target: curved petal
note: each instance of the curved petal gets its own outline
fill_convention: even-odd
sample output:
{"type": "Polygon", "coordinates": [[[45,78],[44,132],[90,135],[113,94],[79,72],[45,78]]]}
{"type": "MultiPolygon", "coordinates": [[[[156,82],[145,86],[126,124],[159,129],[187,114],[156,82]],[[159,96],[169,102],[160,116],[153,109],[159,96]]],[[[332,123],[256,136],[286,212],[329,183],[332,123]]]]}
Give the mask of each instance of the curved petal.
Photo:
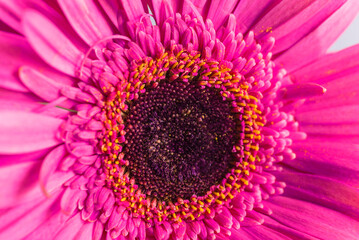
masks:
{"type": "Polygon", "coordinates": [[[292,151],[297,155],[297,159],[294,161],[289,161],[285,163],[301,172],[315,174],[321,176],[329,177],[359,187],[359,145],[350,143],[342,143],[335,141],[330,141],[327,139],[312,139],[310,138],[305,141],[293,143],[292,151]]]}
{"type": "Polygon", "coordinates": [[[85,223],[81,218],[81,214],[75,214],[75,216],[74,216],[65,223],[62,228],[59,232],[53,239],[55,240],[72,239],[76,239],[75,237],[79,234],[83,227],[84,227],[85,223]]]}
{"type": "Polygon", "coordinates": [[[283,234],[291,239],[298,239],[305,240],[303,239],[310,240],[316,240],[318,239],[314,238],[307,234],[302,232],[295,229],[282,224],[269,217],[265,216],[263,216],[264,220],[263,226],[264,226],[278,232],[283,234]]]}
{"type": "Polygon", "coordinates": [[[40,70],[42,74],[48,78],[56,79],[60,83],[66,84],[70,84],[74,81],[64,74],[60,73],[53,69],[41,60],[33,50],[24,37],[15,34],[0,32],[0,76],[1,80],[0,83],[0,87],[11,90],[23,92],[27,92],[30,90],[19,80],[19,76],[18,72],[21,67],[25,65],[34,69],[40,70]]]}
{"type": "Polygon", "coordinates": [[[278,239],[283,240],[291,240],[292,238],[272,229],[262,225],[258,226],[246,227],[242,227],[238,230],[234,230],[233,228],[232,233],[230,239],[235,240],[259,240],[257,239],[266,240],[278,239]]]}
{"type": "Polygon", "coordinates": [[[325,21],[320,25],[313,31],[303,38],[290,48],[278,56],[274,58],[277,63],[281,64],[290,72],[301,67],[322,56],[351,22],[357,14],[359,9],[359,2],[355,0],[349,0],[344,4],[334,13],[325,21]]]}
{"type": "MultiPolygon", "coordinates": [[[[58,194],[49,199],[43,199],[40,201],[36,201],[32,202],[32,207],[28,209],[23,207],[24,206],[19,206],[9,211],[7,214],[14,214],[14,211],[18,212],[19,216],[11,221],[8,220],[2,221],[2,226],[0,229],[0,239],[22,239],[30,233],[40,225],[44,223],[51,216],[56,213],[60,211],[58,204],[56,204],[58,200],[58,194]]],[[[0,214],[0,219],[6,216],[0,214]]]]}
{"type": "Polygon", "coordinates": [[[252,26],[261,15],[265,13],[267,9],[270,9],[270,6],[276,2],[278,1],[268,0],[241,0],[237,5],[233,12],[233,13],[236,17],[237,21],[237,25],[236,29],[238,33],[239,32],[245,33],[250,30],[252,26]]]}
{"type": "Polygon", "coordinates": [[[13,164],[8,166],[4,166],[0,168],[0,208],[7,208],[14,205],[18,205],[20,202],[29,201],[40,198],[44,196],[38,184],[38,170],[41,164],[41,161],[33,161],[31,162],[25,162],[17,164],[13,164]]]}
{"type": "Polygon", "coordinates": [[[62,96],[60,93],[62,87],[68,85],[63,81],[57,81],[60,79],[56,78],[56,81],[34,69],[26,66],[19,68],[19,76],[23,84],[34,93],[43,99],[50,102],[55,100],[62,96]]]}
{"type": "Polygon", "coordinates": [[[46,148],[45,150],[41,150],[36,152],[26,153],[24,154],[0,155],[0,167],[7,166],[15,164],[17,164],[25,162],[33,162],[40,161],[48,152],[48,150],[46,148]]]}
{"type": "Polygon", "coordinates": [[[64,145],[65,144],[62,144],[51,151],[44,159],[44,160],[41,165],[39,176],[39,181],[42,188],[46,191],[47,189],[47,185],[51,176],[53,176],[53,175],[58,167],[59,163],[64,157],[66,153],[66,149],[64,145]]]}
{"type": "Polygon", "coordinates": [[[214,25],[215,29],[217,29],[222,26],[227,19],[229,15],[232,11],[236,5],[238,1],[236,0],[223,0],[225,1],[219,0],[212,0],[209,6],[207,18],[211,19],[214,25]]]}
{"type": "Polygon", "coordinates": [[[135,36],[134,29],[135,24],[139,22],[141,17],[147,12],[147,8],[145,9],[143,4],[141,0],[119,0],[119,9],[118,16],[117,14],[118,20],[119,30],[121,34],[129,36],[132,40],[135,40],[135,36]]]}
{"type": "Polygon", "coordinates": [[[15,91],[11,91],[0,88],[0,110],[8,110],[31,111],[40,107],[41,105],[38,103],[41,102],[41,99],[35,96],[31,93],[26,93],[15,91]]]}
{"type": "Polygon", "coordinates": [[[257,36],[257,38],[261,38],[269,34],[277,39],[272,52],[276,54],[287,49],[316,28],[344,4],[348,0],[315,0],[307,1],[283,0],[271,9],[253,27],[253,31],[257,36]]]}
{"type": "Polygon", "coordinates": [[[40,8],[50,8],[46,4],[41,1],[37,1],[27,0],[26,1],[20,0],[14,0],[10,1],[2,0],[0,2],[0,19],[14,29],[20,33],[22,33],[21,21],[21,17],[23,13],[24,9],[29,8],[27,7],[40,8]]]}
{"type": "Polygon", "coordinates": [[[97,41],[113,34],[111,29],[109,25],[104,17],[96,5],[94,1],[90,0],[58,0],[59,5],[69,21],[75,30],[84,41],[90,45],[92,45],[97,42],[97,41]]]}
{"type": "Polygon", "coordinates": [[[25,34],[31,45],[36,51],[48,64],[61,71],[74,77],[75,75],[76,68],[83,56],[83,54],[71,40],[57,27],[61,26],[56,26],[54,22],[49,19],[39,12],[34,10],[27,10],[23,18],[23,26],[25,34]]]}
{"type": "Polygon", "coordinates": [[[37,114],[27,112],[11,111],[1,111],[0,116],[0,153],[5,154],[9,154],[24,153],[36,151],[54,146],[61,142],[56,136],[63,121],[63,120],[37,114]]]}
{"type": "Polygon", "coordinates": [[[117,25],[117,14],[119,9],[119,5],[118,1],[114,0],[98,0],[98,1],[102,8],[106,13],[109,18],[116,27],[117,25]]]}
{"type": "Polygon", "coordinates": [[[341,51],[325,55],[316,60],[309,64],[290,73],[291,79],[295,82],[315,82],[321,84],[331,81],[335,80],[339,77],[341,78],[353,73],[358,72],[359,62],[359,44],[348,48],[341,51]]]}
{"type": "Polygon", "coordinates": [[[359,222],[343,214],[327,208],[308,202],[280,196],[270,198],[267,204],[273,211],[273,213],[270,217],[282,224],[292,228],[316,238],[325,239],[342,240],[340,239],[356,240],[359,235],[359,222]]]}
{"type": "Polygon", "coordinates": [[[37,239],[41,240],[45,239],[49,239],[56,235],[66,221],[68,220],[69,216],[68,216],[64,214],[60,211],[60,212],[53,213],[55,214],[49,216],[47,220],[46,220],[30,233],[25,237],[24,236],[23,240],[32,240],[37,239]]]}
{"type": "Polygon", "coordinates": [[[359,190],[353,187],[336,180],[325,177],[312,174],[293,172],[287,170],[276,174],[277,179],[281,181],[285,181],[287,185],[283,195],[288,197],[310,202],[336,211],[340,212],[357,220],[359,220],[359,190]]]}
{"type": "MultiPolygon", "coordinates": [[[[299,111],[296,115],[296,119],[300,122],[306,124],[333,124],[354,123],[358,124],[359,122],[358,115],[359,117],[359,105],[348,105],[350,106],[345,106],[326,108],[320,108],[315,110],[302,112],[299,111]]],[[[306,106],[303,106],[304,111],[306,106]]]]}
{"type": "MultiPolygon", "coordinates": [[[[271,32],[271,36],[275,37],[276,43],[271,51],[275,54],[284,51],[289,48],[316,28],[322,23],[343,5],[348,0],[318,0],[313,2],[310,6],[304,9],[291,19],[275,29],[271,32]]],[[[296,0],[294,4],[299,4],[296,0]]]]}
{"type": "Polygon", "coordinates": [[[24,37],[14,34],[0,32],[0,79],[1,77],[0,86],[1,87],[12,90],[24,92],[28,92],[28,90],[19,80],[17,73],[18,69],[21,65],[28,64],[40,65],[36,62],[42,62],[36,55],[27,43],[24,37]]]}

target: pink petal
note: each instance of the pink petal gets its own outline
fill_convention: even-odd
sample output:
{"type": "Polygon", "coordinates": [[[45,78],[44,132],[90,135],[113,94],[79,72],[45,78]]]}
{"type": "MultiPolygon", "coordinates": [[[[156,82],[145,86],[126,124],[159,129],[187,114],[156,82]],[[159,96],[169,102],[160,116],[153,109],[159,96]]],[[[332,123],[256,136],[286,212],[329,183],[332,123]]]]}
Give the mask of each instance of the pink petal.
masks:
{"type": "MultiPolygon", "coordinates": [[[[271,36],[275,37],[276,43],[272,51],[275,54],[285,50],[292,46],[292,45],[312,31],[317,27],[337,10],[347,1],[345,0],[319,0],[313,1],[310,5],[295,15],[293,14],[291,18],[287,21],[281,25],[273,29],[271,36]]],[[[298,1],[294,1],[290,4],[298,5],[298,1]]],[[[274,9],[272,11],[278,11],[278,9],[274,9]]]]}
{"type": "Polygon", "coordinates": [[[44,150],[40,150],[40,151],[22,154],[13,155],[0,155],[0,167],[26,162],[31,162],[40,161],[48,152],[48,150],[46,149],[44,150]]]}
{"type": "Polygon", "coordinates": [[[15,14],[15,13],[20,7],[19,5],[18,7],[15,1],[1,1],[0,4],[0,17],[2,21],[3,21],[11,27],[19,32],[21,32],[21,25],[19,19],[19,15],[15,14]]]}
{"type": "Polygon", "coordinates": [[[356,240],[359,235],[359,222],[343,214],[327,208],[308,202],[278,196],[269,199],[268,205],[273,211],[271,218],[289,227],[293,228],[317,238],[326,239],[337,239],[356,240]]]}
{"type": "Polygon", "coordinates": [[[246,33],[258,18],[265,12],[274,1],[272,0],[241,0],[238,4],[233,12],[233,13],[236,17],[237,23],[237,29],[235,29],[239,32],[246,33]]]}
{"type": "Polygon", "coordinates": [[[114,0],[99,0],[99,3],[103,9],[106,13],[107,15],[114,25],[117,25],[117,14],[119,9],[119,5],[118,1],[114,0]]]}
{"type": "Polygon", "coordinates": [[[316,59],[323,55],[327,50],[334,42],[338,37],[346,28],[354,18],[356,16],[359,9],[359,2],[355,0],[348,0],[340,9],[333,14],[323,23],[317,28],[290,48],[285,52],[275,59],[276,62],[283,65],[289,72],[299,68],[316,59]]]}
{"type": "MultiPolygon", "coordinates": [[[[263,216],[265,220],[263,224],[263,226],[264,226],[273,230],[281,233],[288,237],[290,239],[314,239],[310,235],[297,230],[290,227],[284,225],[267,216],[263,216]]],[[[261,226],[257,227],[260,228],[261,226]]]]}
{"type": "MultiPolygon", "coordinates": [[[[205,0],[191,0],[190,2],[194,3],[193,4],[198,10],[201,15],[202,16],[206,16],[206,15],[208,12],[208,6],[206,6],[207,1],[205,0]]],[[[183,12],[181,13],[185,12],[184,6],[185,5],[187,1],[183,1],[183,3],[179,1],[174,0],[170,0],[172,7],[173,5],[174,12],[183,12]]],[[[187,11],[186,13],[188,13],[187,11]]]]}
{"type": "Polygon", "coordinates": [[[23,19],[23,28],[29,42],[39,55],[50,65],[59,70],[72,76],[75,76],[76,67],[79,63],[83,55],[81,52],[63,32],[53,22],[42,14],[34,10],[27,10],[23,19]]]}
{"type": "Polygon", "coordinates": [[[127,33],[128,36],[135,40],[135,36],[134,32],[129,31],[129,33],[128,34],[126,30],[123,29],[133,30],[127,28],[133,28],[135,24],[139,22],[141,17],[146,13],[147,7],[145,11],[145,9],[140,0],[120,0],[119,3],[119,9],[120,7],[119,14],[117,15],[118,19],[118,22],[121,35],[127,33]]]}
{"type": "Polygon", "coordinates": [[[42,188],[46,191],[49,179],[53,175],[57,168],[59,164],[63,159],[66,153],[66,149],[64,145],[65,144],[62,144],[54,149],[48,154],[47,155],[42,163],[39,176],[39,181],[42,188]]]}
{"type": "Polygon", "coordinates": [[[282,88],[279,93],[281,96],[281,98],[287,100],[308,98],[316,96],[322,96],[327,90],[323,87],[317,84],[311,83],[308,83],[304,84],[295,84],[282,88]]]}
{"type": "Polygon", "coordinates": [[[36,62],[37,59],[40,62],[42,62],[31,49],[24,38],[18,35],[8,33],[0,32],[0,76],[1,80],[0,83],[0,87],[12,90],[24,92],[28,92],[28,90],[19,80],[17,73],[18,69],[21,65],[36,62]]]}
{"type": "Polygon", "coordinates": [[[284,171],[275,175],[281,181],[285,181],[287,185],[285,190],[284,195],[288,197],[307,201],[341,212],[356,219],[359,217],[359,190],[338,181],[326,177],[318,176],[311,174],[284,171]]]}
{"type": "Polygon", "coordinates": [[[320,83],[324,83],[328,81],[332,81],[338,77],[343,77],[351,73],[356,73],[359,65],[359,44],[338,52],[329,54],[324,56],[302,68],[290,73],[293,81],[298,82],[309,82],[308,81],[320,83]]]}
{"type": "Polygon", "coordinates": [[[11,91],[0,88],[0,110],[13,110],[28,111],[32,111],[42,106],[40,103],[41,99],[35,96],[31,93],[24,93],[15,91],[11,91]]]}
{"type": "Polygon", "coordinates": [[[327,139],[317,140],[309,138],[305,141],[300,142],[300,141],[294,143],[292,149],[297,157],[297,161],[292,161],[285,163],[302,172],[312,173],[317,175],[324,176],[339,180],[343,182],[357,186],[359,186],[359,147],[357,144],[347,143],[342,143],[335,141],[330,141],[327,139]]]}
{"type": "Polygon", "coordinates": [[[61,212],[57,212],[51,216],[34,230],[23,239],[24,240],[31,240],[38,239],[40,240],[45,239],[49,239],[49,237],[52,237],[58,233],[58,232],[62,227],[64,223],[69,217],[61,212]]]}
{"type": "Polygon", "coordinates": [[[237,0],[223,0],[225,1],[217,0],[212,0],[210,4],[208,12],[207,18],[211,19],[215,27],[215,29],[217,29],[222,26],[227,19],[228,19],[228,15],[230,14],[237,4],[237,0]]]}
{"type": "Polygon", "coordinates": [[[104,38],[113,34],[111,29],[109,25],[100,11],[94,2],[90,0],[81,1],[67,0],[59,0],[58,2],[62,10],[71,24],[75,30],[84,41],[90,45],[92,45],[99,40],[104,38]]]}
{"type": "Polygon", "coordinates": [[[309,100],[303,105],[299,107],[298,112],[311,112],[326,109],[329,113],[337,108],[342,109],[346,109],[344,107],[357,106],[359,102],[359,94],[357,94],[359,90],[359,85],[357,85],[357,80],[359,77],[359,67],[358,70],[355,72],[348,71],[347,73],[339,73],[343,76],[332,76],[330,80],[326,80],[326,82],[321,85],[327,89],[326,93],[320,97],[315,97],[309,100]]]}
{"type": "Polygon", "coordinates": [[[32,152],[51,147],[61,142],[55,137],[63,120],[37,114],[17,111],[1,111],[0,118],[0,153],[6,154],[23,153],[32,152]]]}
{"type": "Polygon", "coordinates": [[[78,233],[75,237],[75,239],[80,240],[87,240],[92,239],[94,226],[95,223],[92,222],[84,224],[78,233]]]}
{"type": "Polygon", "coordinates": [[[26,162],[0,167],[0,208],[4,208],[19,204],[20,202],[29,201],[40,198],[44,196],[38,184],[38,170],[42,162],[38,161],[26,162]]]}
{"type": "MultiPolygon", "coordinates": [[[[65,84],[71,84],[73,80],[56,71],[43,62],[31,48],[31,46],[27,43],[26,39],[18,35],[8,33],[0,32],[0,47],[2,50],[0,53],[0,76],[2,80],[0,83],[0,87],[17,91],[28,92],[29,90],[19,79],[18,72],[19,68],[24,65],[29,66],[34,69],[41,69],[41,74],[49,78],[57,79],[58,82],[65,84]]],[[[30,67],[25,67],[28,69],[30,67]]]]}
{"type": "Polygon", "coordinates": [[[174,6],[169,2],[171,1],[159,0],[148,0],[150,1],[145,1],[150,7],[155,19],[157,25],[162,26],[164,22],[167,18],[172,16],[173,18],[174,13],[173,8],[174,6]]]}
{"type": "Polygon", "coordinates": [[[0,229],[0,239],[22,239],[47,220],[49,216],[50,216],[59,211],[59,208],[54,205],[57,199],[57,196],[54,196],[53,198],[40,201],[35,201],[36,205],[34,203],[33,208],[31,208],[27,211],[23,211],[22,207],[20,206],[14,209],[15,211],[17,208],[24,213],[8,225],[4,225],[7,221],[1,221],[2,225],[0,229]]]}
{"type": "Polygon", "coordinates": [[[238,230],[232,230],[232,233],[230,239],[235,240],[257,240],[261,239],[276,240],[291,240],[293,239],[287,236],[286,236],[280,232],[278,232],[270,228],[266,227],[262,225],[260,226],[246,227],[242,227],[238,230]]]}
{"type": "Polygon", "coordinates": [[[81,219],[81,215],[79,214],[77,214],[74,216],[65,223],[62,228],[59,232],[53,239],[56,240],[72,239],[76,239],[75,237],[80,233],[82,229],[85,224],[85,222],[81,219]]]}
{"type": "Polygon", "coordinates": [[[1,1],[0,4],[0,17],[2,21],[3,21],[14,29],[20,33],[22,33],[21,22],[21,17],[23,13],[24,9],[28,8],[29,7],[40,7],[40,6],[44,8],[49,7],[46,4],[40,1],[33,1],[29,0],[25,1],[21,0],[13,0],[11,1],[1,1]]]}
{"type": "Polygon", "coordinates": [[[300,112],[296,114],[296,117],[299,122],[307,124],[331,124],[338,123],[336,124],[351,123],[359,123],[359,105],[353,105],[349,106],[343,106],[324,109],[320,109],[313,111],[300,112]]]}
{"type": "Polygon", "coordinates": [[[70,188],[67,188],[64,193],[61,199],[61,206],[62,212],[66,214],[66,215],[70,215],[74,213],[78,206],[78,202],[81,200],[82,202],[87,196],[87,195],[86,191],[78,190],[74,190],[70,188]]]}
{"type": "Polygon", "coordinates": [[[43,99],[50,102],[55,100],[61,96],[60,92],[61,88],[62,87],[66,85],[58,81],[58,79],[54,80],[44,75],[38,71],[34,69],[25,66],[20,68],[19,73],[20,78],[23,84],[28,88],[34,93],[43,99]]]}

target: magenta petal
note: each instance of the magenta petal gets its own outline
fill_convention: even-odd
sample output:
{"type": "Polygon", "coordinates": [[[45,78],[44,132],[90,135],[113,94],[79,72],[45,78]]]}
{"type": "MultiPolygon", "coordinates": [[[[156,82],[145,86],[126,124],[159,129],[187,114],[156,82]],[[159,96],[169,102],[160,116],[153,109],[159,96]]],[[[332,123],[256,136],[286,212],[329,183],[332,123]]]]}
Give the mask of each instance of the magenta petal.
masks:
{"type": "Polygon", "coordinates": [[[22,154],[18,154],[14,155],[15,154],[9,155],[0,155],[0,167],[6,166],[14,164],[17,164],[25,162],[31,162],[40,161],[48,152],[48,150],[46,149],[44,150],[40,150],[40,151],[22,154]]]}
{"type": "Polygon", "coordinates": [[[61,212],[57,212],[52,215],[45,221],[29,234],[22,240],[32,240],[37,239],[41,240],[45,239],[49,239],[50,235],[52,237],[57,234],[59,230],[60,230],[64,223],[69,217],[61,212]]]}
{"type": "Polygon", "coordinates": [[[24,153],[31,152],[51,147],[61,142],[56,136],[56,135],[63,120],[42,115],[25,112],[15,111],[1,111],[0,116],[0,153],[5,154],[24,153]]]}
{"type": "Polygon", "coordinates": [[[41,74],[49,78],[56,79],[58,83],[66,84],[70,84],[74,81],[67,76],[53,69],[41,60],[37,55],[31,48],[25,38],[18,35],[0,32],[0,76],[2,80],[0,82],[0,87],[12,90],[24,92],[28,92],[30,90],[19,80],[19,76],[18,72],[20,68],[24,68],[28,69],[30,68],[41,70],[41,74]],[[26,65],[26,67],[22,66],[26,65]]]}
{"type": "Polygon", "coordinates": [[[161,27],[166,19],[169,17],[173,17],[174,13],[173,8],[174,6],[169,2],[171,1],[157,0],[148,0],[144,1],[149,4],[150,7],[156,21],[156,24],[160,26],[161,27]]]}
{"type": "Polygon", "coordinates": [[[15,91],[11,91],[0,88],[0,110],[10,110],[15,111],[13,110],[26,111],[32,111],[42,106],[39,102],[41,102],[41,99],[35,96],[31,93],[24,93],[15,91]]]}
{"type": "Polygon", "coordinates": [[[359,218],[359,190],[338,181],[325,177],[302,173],[284,171],[275,175],[281,181],[285,181],[287,185],[284,194],[285,196],[310,202],[341,212],[358,220],[359,218]]]}
{"type": "Polygon", "coordinates": [[[40,165],[40,161],[36,161],[34,162],[27,162],[6,166],[2,166],[0,169],[0,208],[6,208],[11,206],[16,205],[22,202],[31,201],[43,197],[43,194],[38,184],[38,169],[40,165]]]}
{"type": "Polygon", "coordinates": [[[0,32],[0,76],[1,80],[0,83],[0,87],[12,90],[24,92],[28,92],[28,90],[19,80],[17,76],[17,72],[19,67],[24,64],[35,63],[37,66],[36,62],[38,59],[40,63],[42,62],[31,49],[24,38],[18,35],[0,32]]]}
{"type": "Polygon", "coordinates": [[[304,1],[288,0],[277,1],[279,3],[271,8],[268,8],[269,11],[262,17],[259,20],[253,27],[253,31],[258,35],[267,33],[274,29],[298,14],[299,13],[312,4],[315,0],[304,1]]]}
{"type": "MultiPolygon", "coordinates": [[[[356,93],[359,91],[359,85],[357,85],[357,80],[359,77],[359,67],[357,72],[351,73],[342,73],[343,76],[337,77],[333,76],[333,80],[331,80],[321,85],[327,89],[327,92],[323,96],[319,97],[315,97],[309,100],[303,105],[299,107],[298,112],[302,113],[311,112],[322,111],[326,110],[330,116],[333,111],[352,112],[350,113],[352,116],[359,112],[355,108],[355,106],[358,106],[359,100],[359,94],[356,93]]],[[[340,116],[336,116],[334,120],[329,122],[339,122],[338,120],[346,117],[340,116]]],[[[357,122],[354,118],[352,122],[357,122]]],[[[320,122],[328,122],[324,120],[320,122]]],[[[347,116],[346,119],[350,119],[347,116]]]]}
{"type": "Polygon", "coordinates": [[[212,0],[210,4],[208,12],[207,18],[211,19],[215,27],[215,29],[217,29],[222,26],[227,19],[228,19],[228,15],[231,13],[235,6],[236,6],[237,2],[236,0],[223,0],[225,1],[219,0],[212,0]]]}
{"type": "Polygon", "coordinates": [[[295,82],[307,82],[309,81],[319,83],[324,83],[328,81],[332,81],[338,77],[343,77],[349,75],[349,74],[358,72],[359,60],[359,44],[345,49],[344,50],[326,55],[311,63],[302,68],[300,68],[290,74],[295,82]]]}
{"type": "Polygon", "coordinates": [[[29,42],[39,55],[50,65],[59,70],[72,76],[75,75],[76,66],[78,65],[83,55],[81,52],[61,30],[53,22],[37,11],[29,10],[25,14],[23,20],[23,28],[29,42]]]}
{"type": "Polygon", "coordinates": [[[319,109],[314,111],[300,112],[296,115],[297,120],[302,123],[307,124],[332,124],[355,123],[359,123],[359,117],[358,119],[359,109],[359,105],[350,105],[348,106],[343,106],[324,109],[319,109]]]}
{"type": "Polygon", "coordinates": [[[359,222],[343,214],[327,208],[308,202],[292,199],[285,197],[278,196],[278,197],[271,198],[267,204],[273,211],[271,218],[287,226],[308,234],[316,238],[325,239],[337,239],[356,240],[359,235],[359,222]]]}
{"type": "Polygon", "coordinates": [[[81,1],[67,0],[59,0],[58,2],[62,10],[73,27],[79,35],[84,41],[90,45],[92,45],[97,42],[97,41],[113,34],[112,31],[104,17],[94,2],[90,0],[81,1]]]}
{"type": "Polygon", "coordinates": [[[32,68],[30,68],[25,66],[20,68],[19,75],[21,80],[23,84],[27,87],[34,93],[45,100],[50,102],[55,100],[61,96],[62,96],[60,93],[61,87],[65,86],[65,84],[56,81],[46,76],[32,68]]]}
{"type": "Polygon", "coordinates": [[[95,223],[91,222],[83,225],[78,233],[75,237],[76,240],[86,240],[93,239],[93,231],[95,223]]]}
{"type": "Polygon", "coordinates": [[[116,27],[117,23],[117,14],[119,9],[119,5],[118,1],[114,0],[98,0],[98,1],[102,8],[106,13],[109,18],[116,27]]]}
{"type": "MultiPolygon", "coordinates": [[[[45,199],[41,201],[34,201],[33,207],[26,211],[22,211],[23,215],[17,216],[19,217],[13,220],[13,221],[6,225],[7,219],[5,221],[1,221],[2,225],[0,228],[0,239],[22,239],[47,220],[49,216],[61,210],[53,203],[57,201],[57,196],[52,197],[54,198],[49,199],[45,199]]],[[[23,206],[19,206],[16,208],[14,208],[14,211],[18,210],[21,212],[23,206]]],[[[9,211],[10,215],[12,210],[9,211]]],[[[0,213],[0,219],[2,216],[0,213]]]]}
{"type": "Polygon", "coordinates": [[[43,6],[42,2],[38,1],[32,1],[13,0],[11,1],[1,1],[0,4],[0,19],[14,29],[20,33],[22,33],[21,22],[21,16],[24,10],[25,9],[32,3],[37,5],[41,4],[43,6]]]}
{"type": "MultiPolygon", "coordinates": [[[[272,51],[275,54],[285,50],[312,31],[317,27],[330,16],[347,1],[345,0],[318,0],[320,1],[315,1],[309,6],[290,18],[290,19],[280,26],[276,28],[271,32],[271,36],[275,37],[276,43],[272,51]]],[[[297,5],[299,1],[294,1],[294,4],[297,5]]]]}
{"type": "Polygon", "coordinates": [[[342,7],[328,18],[328,19],[312,32],[298,42],[297,43],[275,59],[275,61],[284,66],[289,72],[299,68],[318,58],[323,55],[345,29],[351,22],[357,14],[359,7],[359,2],[355,0],[348,0],[342,7]]]}
{"type": "Polygon", "coordinates": [[[299,99],[308,98],[316,96],[320,96],[324,94],[327,90],[323,87],[317,84],[311,83],[308,83],[304,84],[294,84],[281,89],[279,93],[281,94],[281,98],[286,100],[299,99]]]}
{"type": "Polygon", "coordinates": [[[120,0],[119,3],[119,13],[117,14],[120,33],[124,35],[127,34],[130,38],[135,39],[135,34],[133,31],[134,25],[139,22],[141,17],[147,12],[147,6],[145,11],[144,7],[141,1],[139,0],[120,0]]]}
{"type": "Polygon", "coordinates": [[[79,214],[77,214],[67,221],[59,232],[53,239],[55,240],[74,239],[78,239],[74,237],[81,233],[80,232],[82,228],[85,224],[85,222],[81,219],[81,215],[79,214]]]}
{"type": "Polygon", "coordinates": [[[19,32],[21,32],[21,26],[18,15],[14,13],[17,12],[20,7],[19,5],[18,7],[15,1],[1,1],[0,4],[0,19],[11,27],[19,32]]]}
{"type": "Polygon", "coordinates": [[[270,6],[274,1],[270,0],[241,0],[238,4],[233,12],[233,13],[236,17],[237,23],[237,29],[235,29],[239,32],[246,33],[254,23],[257,19],[270,6]]]}
{"type": "Polygon", "coordinates": [[[47,186],[49,179],[53,175],[57,168],[59,164],[59,163],[64,157],[66,153],[66,149],[63,143],[62,145],[61,145],[57,147],[48,154],[47,155],[42,163],[40,171],[39,180],[40,184],[45,191],[46,191],[47,186]]]}
{"type": "Polygon", "coordinates": [[[297,156],[297,161],[290,161],[285,164],[287,164],[301,172],[316,174],[316,175],[329,177],[359,187],[359,148],[357,144],[347,143],[341,143],[337,141],[328,141],[328,139],[321,139],[317,140],[309,139],[302,142],[294,142],[292,149],[297,156]]]}
{"type": "Polygon", "coordinates": [[[265,220],[263,226],[274,230],[283,234],[290,239],[300,239],[302,240],[307,239],[311,239],[315,240],[310,235],[297,230],[282,224],[269,217],[265,216],[263,216],[265,220]]]}
{"type": "Polygon", "coordinates": [[[238,230],[232,230],[232,234],[230,238],[232,240],[260,240],[258,239],[265,240],[291,240],[291,238],[285,235],[270,228],[266,227],[262,225],[260,226],[246,227],[242,227],[238,230]]]}

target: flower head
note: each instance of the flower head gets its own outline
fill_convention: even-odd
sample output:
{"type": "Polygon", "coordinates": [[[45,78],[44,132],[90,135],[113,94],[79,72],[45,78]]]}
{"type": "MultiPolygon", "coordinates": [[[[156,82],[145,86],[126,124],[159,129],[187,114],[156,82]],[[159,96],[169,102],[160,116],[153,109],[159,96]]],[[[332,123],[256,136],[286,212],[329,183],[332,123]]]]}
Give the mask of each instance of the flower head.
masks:
{"type": "Polygon", "coordinates": [[[0,152],[0,175],[3,179],[0,203],[0,238],[25,239],[291,239],[356,239],[359,234],[358,189],[356,118],[358,114],[356,94],[346,85],[355,83],[359,61],[355,55],[359,50],[358,46],[333,54],[324,53],[358,11],[359,5],[356,1],[226,1],[125,1],[59,0],[58,2],[18,1],[0,3],[0,10],[6,31],[0,34],[1,58],[11,60],[0,68],[4,79],[1,83],[0,152]]]}

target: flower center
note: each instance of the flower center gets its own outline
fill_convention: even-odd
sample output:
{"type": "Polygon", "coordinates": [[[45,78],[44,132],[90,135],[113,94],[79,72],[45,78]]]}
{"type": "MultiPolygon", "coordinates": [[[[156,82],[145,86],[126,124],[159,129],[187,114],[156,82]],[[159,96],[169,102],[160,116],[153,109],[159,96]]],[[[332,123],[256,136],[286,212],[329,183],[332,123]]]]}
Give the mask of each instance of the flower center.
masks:
{"type": "Polygon", "coordinates": [[[134,177],[137,183],[144,193],[162,200],[176,201],[178,197],[188,199],[193,195],[202,196],[214,185],[219,183],[229,171],[231,162],[233,162],[232,149],[235,143],[234,138],[235,121],[230,114],[230,106],[215,88],[202,88],[194,83],[179,81],[161,81],[157,87],[148,90],[137,99],[129,109],[129,113],[125,121],[126,140],[124,149],[125,159],[129,161],[129,166],[130,175],[134,177]]]}
{"type": "Polygon", "coordinates": [[[251,83],[236,70],[231,70],[230,66],[213,60],[202,58],[198,52],[185,50],[179,46],[175,46],[157,58],[144,58],[132,62],[128,79],[122,78],[115,87],[102,80],[102,89],[107,95],[102,107],[102,118],[104,125],[99,145],[103,154],[103,169],[107,186],[112,189],[118,203],[125,204],[136,216],[141,216],[148,221],[155,219],[160,222],[166,219],[176,222],[187,220],[191,221],[205,214],[213,214],[213,210],[239,194],[249,183],[250,171],[256,169],[255,162],[259,160],[257,156],[258,146],[261,139],[260,130],[266,120],[262,118],[260,95],[253,91],[251,83]]]}

